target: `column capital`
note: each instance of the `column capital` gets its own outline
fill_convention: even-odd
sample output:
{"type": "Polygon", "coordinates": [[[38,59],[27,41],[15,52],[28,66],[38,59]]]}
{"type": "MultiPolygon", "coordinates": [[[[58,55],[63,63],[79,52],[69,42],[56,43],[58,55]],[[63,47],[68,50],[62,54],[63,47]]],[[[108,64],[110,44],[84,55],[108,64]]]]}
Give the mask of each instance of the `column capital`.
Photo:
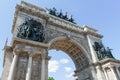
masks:
{"type": "Polygon", "coordinates": [[[47,56],[46,59],[49,60],[51,59],[51,56],[47,56]]]}
{"type": "Polygon", "coordinates": [[[103,68],[106,72],[106,70],[110,70],[110,67],[108,66],[103,68]]]}
{"type": "Polygon", "coordinates": [[[113,69],[115,69],[115,66],[113,65],[108,66],[113,69]]]}
{"type": "Polygon", "coordinates": [[[41,54],[42,58],[46,58],[46,55],[48,54],[43,53],[41,54]]]}
{"type": "Polygon", "coordinates": [[[29,54],[29,57],[33,57],[33,54],[29,54]]]}
{"type": "Polygon", "coordinates": [[[13,55],[19,55],[19,52],[15,51],[13,51],[13,55]]]}
{"type": "Polygon", "coordinates": [[[102,68],[99,64],[97,67],[96,65],[96,69],[98,69],[102,70],[102,68]]]}
{"type": "Polygon", "coordinates": [[[17,54],[21,53],[21,50],[18,48],[14,48],[13,51],[16,55],[17,54]]]}
{"type": "Polygon", "coordinates": [[[31,57],[34,55],[32,51],[29,51],[27,52],[30,58],[31,57]]]}

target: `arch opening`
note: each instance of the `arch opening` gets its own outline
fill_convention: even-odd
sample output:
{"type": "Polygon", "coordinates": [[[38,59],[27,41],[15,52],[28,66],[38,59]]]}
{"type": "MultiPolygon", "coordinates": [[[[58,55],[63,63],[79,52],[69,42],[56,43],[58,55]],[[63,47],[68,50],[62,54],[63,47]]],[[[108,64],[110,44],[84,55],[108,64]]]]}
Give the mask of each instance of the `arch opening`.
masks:
{"type": "Polygon", "coordinates": [[[64,52],[60,50],[57,50],[53,49],[48,51],[49,55],[50,57],[51,55],[51,59],[49,60],[48,71],[48,76],[51,77],[52,77],[56,80],[73,80],[76,78],[73,76],[75,69],[75,67],[73,62],[71,58],[64,52]],[[58,76],[59,74],[59,78],[58,76]]]}
{"type": "MultiPolygon", "coordinates": [[[[52,49],[56,50],[60,51],[58,50],[65,52],[65,54],[67,54],[70,58],[72,60],[73,64],[75,67],[75,74],[78,75],[77,72],[81,70],[82,70],[89,65],[88,55],[86,55],[85,51],[81,48],[82,47],[78,45],[80,44],[76,44],[75,41],[65,38],[63,39],[53,39],[55,40],[51,41],[50,46],[48,50],[54,50],[52,49]]],[[[56,56],[57,58],[57,55],[56,56]]]]}

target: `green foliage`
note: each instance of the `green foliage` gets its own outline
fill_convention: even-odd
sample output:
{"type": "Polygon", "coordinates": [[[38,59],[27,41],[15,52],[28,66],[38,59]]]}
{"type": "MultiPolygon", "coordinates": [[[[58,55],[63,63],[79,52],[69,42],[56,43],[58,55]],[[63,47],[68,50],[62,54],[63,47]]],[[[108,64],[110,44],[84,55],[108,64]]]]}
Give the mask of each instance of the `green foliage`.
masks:
{"type": "Polygon", "coordinates": [[[49,77],[48,80],[54,80],[54,78],[53,77],[49,77]]]}

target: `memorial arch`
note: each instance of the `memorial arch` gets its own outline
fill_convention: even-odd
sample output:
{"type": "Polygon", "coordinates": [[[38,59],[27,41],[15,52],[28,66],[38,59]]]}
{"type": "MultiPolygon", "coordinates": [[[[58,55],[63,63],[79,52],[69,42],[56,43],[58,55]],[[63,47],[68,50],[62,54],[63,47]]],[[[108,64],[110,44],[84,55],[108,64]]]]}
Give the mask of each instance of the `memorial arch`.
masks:
{"type": "Polygon", "coordinates": [[[75,73],[78,77],[78,80],[119,80],[120,78],[120,61],[115,59],[112,55],[112,54],[109,48],[105,48],[103,44],[102,45],[102,40],[103,36],[97,32],[97,30],[87,26],[80,26],[74,23],[72,19],[66,20],[65,16],[61,19],[60,16],[56,16],[48,10],[42,8],[23,1],[22,0],[21,4],[16,6],[16,8],[12,29],[12,35],[13,33],[12,41],[10,46],[5,46],[4,58],[3,67],[2,80],[48,80],[48,62],[50,58],[50,56],[48,56],[48,50],[52,49],[61,50],[65,52],[66,52],[73,61],[76,68],[75,73]],[[109,75],[113,75],[115,77],[113,77],[109,75]]]}

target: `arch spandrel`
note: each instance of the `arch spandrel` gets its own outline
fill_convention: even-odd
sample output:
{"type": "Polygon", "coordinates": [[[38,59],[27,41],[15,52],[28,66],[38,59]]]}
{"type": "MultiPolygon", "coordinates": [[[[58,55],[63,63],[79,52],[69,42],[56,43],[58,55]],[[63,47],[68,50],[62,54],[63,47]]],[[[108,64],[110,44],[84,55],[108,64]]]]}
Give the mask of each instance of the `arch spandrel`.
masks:
{"type": "Polygon", "coordinates": [[[73,61],[76,67],[76,71],[77,70],[81,69],[87,66],[91,63],[91,60],[88,53],[86,52],[88,51],[84,51],[86,50],[82,47],[83,46],[75,41],[75,40],[64,37],[60,37],[56,38],[52,40],[49,42],[49,46],[48,50],[53,49],[60,50],[64,51],[68,56],[69,54],[69,56],[73,61]]]}

